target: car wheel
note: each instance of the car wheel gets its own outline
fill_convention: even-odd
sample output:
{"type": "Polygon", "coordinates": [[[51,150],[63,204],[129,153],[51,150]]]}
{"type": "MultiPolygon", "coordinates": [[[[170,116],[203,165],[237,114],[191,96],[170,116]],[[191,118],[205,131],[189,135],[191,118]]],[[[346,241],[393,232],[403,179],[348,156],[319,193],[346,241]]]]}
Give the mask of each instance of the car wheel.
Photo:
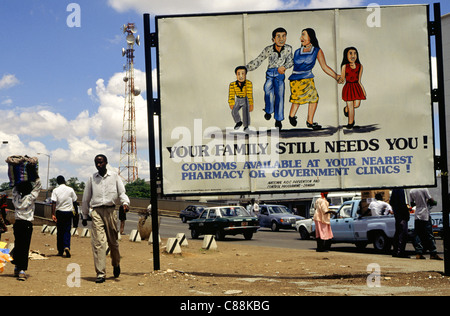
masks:
{"type": "Polygon", "coordinates": [[[381,232],[376,234],[373,241],[373,245],[376,250],[382,252],[388,252],[388,251],[390,248],[391,244],[389,238],[383,233],[381,232]]]}
{"type": "Polygon", "coordinates": [[[301,238],[303,240],[309,240],[310,238],[310,236],[306,228],[302,226],[302,227],[299,228],[300,239],[301,238]]]}
{"type": "Polygon", "coordinates": [[[215,239],[219,241],[221,241],[225,239],[225,233],[221,230],[217,230],[215,235],[215,239]]]}
{"type": "Polygon", "coordinates": [[[191,235],[192,239],[198,239],[199,237],[199,232],[194,228],[192,228],[191,231],[191,235]]]}
{"type": "Polygon", "coordinates": [[[181,219],[183,223],[186,223],[187,222],[187,218],[184,216],[182,216],[181,219]]]}
{"type": "Polygon", "coordinates": [[[253,236],[253,232],[244,232],[243,234],[245,239],[247,240],[251,240],[253,236]]]}
{"type": "Polygon", "coordinates": [[[271,230],[275,232],[279,231],[279,228],[277,222],[274,221],[273,223],[272,221],[271,230]]]}

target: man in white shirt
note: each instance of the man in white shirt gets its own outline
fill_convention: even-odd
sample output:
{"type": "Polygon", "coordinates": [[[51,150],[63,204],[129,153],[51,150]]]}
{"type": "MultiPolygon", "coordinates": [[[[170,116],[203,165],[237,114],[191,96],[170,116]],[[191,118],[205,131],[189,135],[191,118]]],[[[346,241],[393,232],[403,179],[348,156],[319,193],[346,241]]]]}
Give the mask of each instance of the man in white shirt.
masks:
{"type": "Polygon", "coordinates": [[[391,206],[387,203],[382,200],[383,199],[381,194],[377,193],[375,196],[376,201],[372,201],[369,205],[369,208],[371,211],[372,216],[381,216],[386,215],[393,214],[393,211],[391,206]]]}
{"type": "Polygon", "coordinates": [[[251,208],[251,212],[255,215],[253,216],[258,216],[260,212],[259,204],[253,199],[251,201],[252,204],[251,208]]]}
{"type": "Polygon", "coordinates": [[[413,242],[416,252],[416,259],[426,259],[423,255],[424,248],[422,244],[430,251],[430,259],[443,260],[437,253],[437,250],[433,233],[429,205],[435,205],[437,204],[430,194],[427,188],[422,188],[418,189],[412,189],[410,192],[410,199],[413,206],[416,205],[415,216],[415,226],[413,242]]]}
{"type": "Polygon", "coordinates": [[[126,194],[124,184],[118,175],[107,168],[107,157],[103,155],[97,155],[94,160],[96,167],[98,171],[91,176],[86,184],[83,197],[82,206],[83,226],[87,226],[87,220],[90,206],[92,209],[91,215],[92,221],[92,247],[94,258],[94,263],[97,275],[96,283],[104,283],[106,274],[106,257],[107,245],[109,245],[114,276],[117,278],[120,274],[120,256],[118,238],[117,217],[115,211],[115,206],[119,203],[123,206],[125,211],[128,211],[130,201],[126,194]]]}
{"type": "Polygon", "coordinates": [[[51,195],[52,205],[52,218],[57,224],[57,244],[58,256],[62,256],[65,252],[66,257],[70,259],[71,227],[72,219],[74,215],[73,212],[74,208],[73,203],[77,201],[77,196],[73,188],[67,186],[64,177],[61,175],[57,177],[58,187],[53,190],[51,195]]]}

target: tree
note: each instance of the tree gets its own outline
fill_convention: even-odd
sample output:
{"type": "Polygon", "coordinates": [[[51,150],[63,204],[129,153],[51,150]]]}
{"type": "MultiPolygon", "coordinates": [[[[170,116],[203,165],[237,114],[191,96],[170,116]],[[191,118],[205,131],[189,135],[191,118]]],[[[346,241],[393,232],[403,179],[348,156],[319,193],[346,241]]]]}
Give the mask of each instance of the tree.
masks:
{"type": "Polygon", "coordinates": [[[0,187],[0,191],[5,191],[10,189],[11,187],[10,188],[10,184],[9,182],[5,182],[1,184],[0,187]]]}
{"type": "Polygon", "coordinates": [[[150,198],[150,184],[145,181],[144,179],[139,179],[138,177],[138,179],[131,183],[126,184],[125,187],[127,196],[131,197],[140,198],[150,198]]]}
{"type": "Polygon", "coordinates": [[[49,181],[49,185],[51,189],[52,187],[52,189],[56,187],[57,187],[57,182],[56,178],[51,178],[49,181]]]}
{"type": "Polygon", "coordinates": [[[71,177],[70,179],[66,181],[66,185],[73,188],[75,191],[75,192],[79,193],[83,192],[85,187],[85,183],[83,182],[79,182],[78,178],[76,177],[71,177]]]}
{"type": "MultiPolygon", "coordinates": [[[[76,193],[83,193],[85,187],[85,183],[83,182],[79,182],[78,178],[76,177],[71,177],[70,179],[66,180],[66,185],[73,188],[76,193]]],[[[52,178],[49,180],[50,186],[51,188],[55,188],[58,185],[57,182],[56,178],[52,178]]]]}

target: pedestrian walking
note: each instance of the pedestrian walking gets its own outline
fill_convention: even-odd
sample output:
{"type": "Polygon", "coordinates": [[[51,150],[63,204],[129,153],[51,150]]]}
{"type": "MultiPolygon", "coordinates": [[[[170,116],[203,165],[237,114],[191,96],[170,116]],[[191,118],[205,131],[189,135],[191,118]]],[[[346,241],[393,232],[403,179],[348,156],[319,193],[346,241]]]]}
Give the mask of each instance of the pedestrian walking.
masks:
{"type": "Polygon", "coordinates": [[[251,202],[251,212],[252,212],[254,216],[258,216],[260,213],[260,209],[259,204],[254,200],[256,199],[252,199],[251,202]]]}
{"type": "Polygon", "coordinates": [[[329,209],[329,203],[327,199],[328,192],[322,192],[321,197],[316,200],[315,205],[315,213],[313,219],[315,223],[316,239],[317,243],[317,247],[316,251],[321,252],[329,250],[331,243],[331,239],[333,238],[333,234],[331,229],[330,218],[332,213],[329,209]]]}
{"type": "Polygon", "coordinates": [[[122,235],[126,234],[124,233],[125,223],[127,219],[126,214],[126,210],[125,212],[124,208],[122,204],[119,208],[119,212],[120,230],[120,234],[122,235]]]}
{"type": "Polygon", "coordinates": [[[395,221],[395,232],[393,244],[393,249],[392,256],[395,257],[405,258],[409,258],[406,254],[405,250],[408,239],[408,223],[410,219],[410,213],[409,208],[406,202],[405,193],[404,189],[393,189],[391,194],[390,203],[394,213],[395,221]]]}
{"type": "Polygon", "coordinates": [[[415,226],[413,243],[416,253],[416,259],[425,259],[424,255],[424,247],[430,251],[430,259],[439,260],[444,260],[437,254],[437,250],[432,228],[431,215],[429,206],[437,205],[437,203],[431,196],[427,188],[421,188],[419,189],[412,189],[410,192],[410,198],[412,205],[416,205],[415,216],[415,226]]]}
{"type": "Polygon", "coordinates": [[[58,186],[54,189],[51,196],[52,204],[52,219],[57,223],[57,246],[58,256],[63,256],[64,253],[67,258],[71,257],[70,249],[71,239],[71,230],[74,213],[74,204],[77,200],[77,196],[73,188],[66,185],[65,178],[61,175],[57,177],[57,182],[58,186]]]}
{"type": "Polygon", "coordinates": [[[118,175],[107,168],[108,161],[106,156],[100,154],[95,157],[94,162],[98,171],[91,176],[87,182],[83,196],[82,205],[83,226],[87,226],[87,220],[89,213],[89,208],[92,208],[91,216],[92,220],[92,231],[91,238],[95,269],[97,274],[96,284],[105,282],[106,272],[106,255],[107,247],[109,246],[114,277],[117,278],[120,274],[120,256],[118,240],[117,218],[115,210],[116,203],[123,205],[125,211],[128,211],[130,201],[126,194],[124,184],[118,175]]]}
{"type": "Polygon", "coordinates": [[[7,201],[8,195],[4,194],[2,194],[0,198],[0,210],[1,216],[0,216],[3,221],[4,224],[6,225],[10,225],[9,221],[7,219],[7,210],[6,212],[7,206],[7,201]]]}
{"type": "Polygon", "coordinates": [[[29,252],[33,230],[35,203],[41,189],[41,182],[37,174],[37,170],[31,167],[29,173],[35,173],[35,182],[25,181],[21,182],[15,185],[13,189],[13,204],[15,208],[15,223],[13,224],[14,244],[14,248],[11,253],[13,259],[12,264],[15,264],[14,275],[21,281],[25,281],[27,278],[26,272],[28,269],[28,260],[29,252]]]}
{"type": "Polygon", "coordinates": [[[0,215],[0,242],[1,240],[2,233],[4,233],[8,231],[8,229],[2,217],[0,215]]]}
{"type": "Polygon", "coordinates": [[[1,239],[2,232],[3,233],[8,231],[7,225],[10,225],[6,217],[6,210],[7,206],[6,201],[8,196],[6,194],[2,194],[0,198],[0,241],[1,239]]]}
{"type": "Polygon", "coordinates": [[[76,200],[73,204],[74,209],[73,214],[73,218],[72,222],[73,228],[78,228],[80,215],[79,212],[79,204],[76,200]]]}

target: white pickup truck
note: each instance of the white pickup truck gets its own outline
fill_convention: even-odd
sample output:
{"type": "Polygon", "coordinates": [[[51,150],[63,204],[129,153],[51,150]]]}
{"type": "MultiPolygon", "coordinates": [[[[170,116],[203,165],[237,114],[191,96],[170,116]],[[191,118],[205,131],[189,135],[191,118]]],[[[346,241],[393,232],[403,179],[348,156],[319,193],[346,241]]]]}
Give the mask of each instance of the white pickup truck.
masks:
{"type": "MultiPolygon", "coordinates": [[[[351,200],[343,203],[337,211],[337,213],[330,221],[331,226],[334,237],[332,243],[353,243],[358,247],[365,248],[369,243],[373,243],[375,249],[381,251],[389,251],[395,232],[395,219],[393,215],[385,216],[360,216],[360,204],[361,200],[351,200]]],[[[307,239],[312,236],[315,236],[315,226],[312,219],[307,219],[296,222],[296,228],[300,235],[301,239],[307,239]]],[[[433,230],[437,232],[442,229],[442,213],[431,213],[433,224],[433,230]]],[[[412,213],[408,225],[409,231],[411,236],[414,229],[414,216],[412,213]]]]}

